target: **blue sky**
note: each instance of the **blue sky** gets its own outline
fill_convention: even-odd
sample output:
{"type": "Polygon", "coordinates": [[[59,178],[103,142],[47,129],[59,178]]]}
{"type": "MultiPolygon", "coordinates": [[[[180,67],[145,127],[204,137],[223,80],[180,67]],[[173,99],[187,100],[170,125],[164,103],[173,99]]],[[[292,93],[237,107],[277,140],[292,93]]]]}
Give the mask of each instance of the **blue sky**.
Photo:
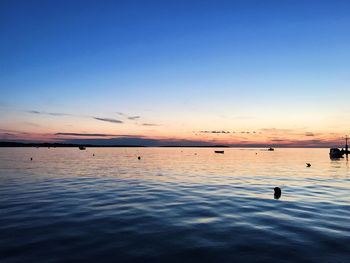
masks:
{"type": "MultiPolygon", "coordinates": [[[[4,1],[0,2],[0,87],[2,95],[0,99],[0,128],[4,129],[37,133],[74,132],[109,133],[118,132],[156,136],[191,138],[193,131],[209,129],[254,130],[271,128],[282,129],[294,129],[294,133],[319,132],[324,135],[335,132],[341,134],[350,128],[343,125],[345,119],[350,117],[350,113],[346,104],[349,98],[350,44],[350,1],[344,1],[173,1],[4,1]],[[156,128],[146,130],[137,123],[125,123],[119,125],[95,122],[87,117],[118,118],[117,112],[141,116],[144,123],[154,123],[156,128]],[[71,117],[27,113],[33,111],[68,113],[71,117]]],[[[237,142],[236,138],[225,138],[237,142]]]]}

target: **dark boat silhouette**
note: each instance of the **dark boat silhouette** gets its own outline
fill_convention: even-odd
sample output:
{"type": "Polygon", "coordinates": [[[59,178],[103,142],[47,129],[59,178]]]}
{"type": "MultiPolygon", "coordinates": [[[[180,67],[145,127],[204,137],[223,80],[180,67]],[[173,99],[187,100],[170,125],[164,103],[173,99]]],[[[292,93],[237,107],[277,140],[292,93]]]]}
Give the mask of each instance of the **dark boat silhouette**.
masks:
{"type": "Polygon", "coordinates": [[[79,146],[79,149],[82,150],[86,150],[86,147],[82,146],[79,146]]]}
{"type": "Polygon", "coordinates": [[[344,151],[337,149],[339,148],[331,148],[329,154],[330,158],[332,159],[336,159],[343,158],[344,153],[342,152],[344,151]]]}
{"type": "Polygon", "coordinates": [[[220,154],[224,154],[224,151],[222,150],[216,150],[213,152],[220,154]]]}
{"type": "Polygon", "coordinates": [[[329,154],[330,158],[332,159],[336,159],[343,158],[344,153],[347,157],[350,153],[348,145],[348,136],[345,136],[345,149],[342,148],[341,150],[337,148],[331,148],[329,154]]]}
{"type": "Polygon", "coordinates": [[[274,151],[274,148],[270,148],[272,147],[268,148],[268,151],[274,151]]]}

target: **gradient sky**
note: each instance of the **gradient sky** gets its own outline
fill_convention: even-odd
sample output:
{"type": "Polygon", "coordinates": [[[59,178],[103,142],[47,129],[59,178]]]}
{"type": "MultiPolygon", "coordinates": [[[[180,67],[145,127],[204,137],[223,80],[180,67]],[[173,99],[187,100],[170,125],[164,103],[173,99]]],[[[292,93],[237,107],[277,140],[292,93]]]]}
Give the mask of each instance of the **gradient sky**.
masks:
{"type": "Polygon", "coordinates": [[[266,144],[299,146],[333,144],[341,142],[341,137],[350,133],[350,109],[348,105],[350,90],[350,1],[277,0],[185,1],[26,1],[0,0],[0,140],[23,141],[68,141],[79,139],[141,138],[145,139],[202,141],[240,145],[266,144]]]}

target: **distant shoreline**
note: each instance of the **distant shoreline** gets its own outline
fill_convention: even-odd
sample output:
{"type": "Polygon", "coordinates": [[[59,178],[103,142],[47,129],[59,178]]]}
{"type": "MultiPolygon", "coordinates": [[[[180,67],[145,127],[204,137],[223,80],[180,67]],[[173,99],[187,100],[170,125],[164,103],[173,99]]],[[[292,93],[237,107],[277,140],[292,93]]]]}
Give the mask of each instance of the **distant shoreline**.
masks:
{"type": "Polygon", "coordinates": [[[204,148],[228,148],[231,146],[221,145],[209,145],[205,146],[197,145],[184,146],[180,145],[165,145],[157,146],[135,145],[105,145],[83,144],[77,144],[55,143],[32,143],[10,142],[0,142],[0,147],[78,147],[82,146],[87,147],[104,147],[108,148],[115,147],[143,147],[147,148],[154,147],[180,147],[195,148],[193,147],[199,148],[197,147],[204,148]]]}
{"type": "MultiPolygon", "coordinates": [[[[76,148],[81,146],[93,148],[123,148],[121,147],[134,148],[138,147],[147,148],[264,148],[262,149],[272,147],[270,146],[260,145],[253,146],[251,145],[233,145],[235,146],[229,145],[161,145],[157,146],[135,145],[105,145],[83,144],[77,144],[55,143],[33,143],[11,142],[0,142],[0,148],[28,148],[33,147],[42,148],[46,148],[50,147],[55,148],[76,148]]],[[[333,146],[321,146],[317,147],[313,146],[293,146],[277,145],[271,146],[275,148],[329,148],[333,146]]]]}

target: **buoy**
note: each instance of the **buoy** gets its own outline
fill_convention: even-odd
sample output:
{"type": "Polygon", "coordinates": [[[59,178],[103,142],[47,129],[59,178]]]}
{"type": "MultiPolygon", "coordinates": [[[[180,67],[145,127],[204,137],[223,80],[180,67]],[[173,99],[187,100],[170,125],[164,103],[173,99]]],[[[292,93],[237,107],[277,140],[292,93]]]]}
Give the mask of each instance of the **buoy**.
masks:
{"type": "Polygon", "coordinates": [[[275,199],[279,199],[281,196],[281,189],[279,187],[275,187],[274,190],[274,197],[275,199]]]}
{"type": "Polygon", "coordinates": [[[31,162],[33,159],[34,158],[30,158],[31,162]]]}
{"type": "Polygon", "coordinates": [[[92,155],[95,156],[95,154],[92,155]]]}
{"type": "Polygon", "coordinates": [[[307,168],[308,167],[311,167],[311,164],[310,163],[306,163],[307,168]]]}
{"type": "Polygon", "coordinates": [[[138,156],[138,160],[141,160],[141,158],[142,157],[138,156]]]}

